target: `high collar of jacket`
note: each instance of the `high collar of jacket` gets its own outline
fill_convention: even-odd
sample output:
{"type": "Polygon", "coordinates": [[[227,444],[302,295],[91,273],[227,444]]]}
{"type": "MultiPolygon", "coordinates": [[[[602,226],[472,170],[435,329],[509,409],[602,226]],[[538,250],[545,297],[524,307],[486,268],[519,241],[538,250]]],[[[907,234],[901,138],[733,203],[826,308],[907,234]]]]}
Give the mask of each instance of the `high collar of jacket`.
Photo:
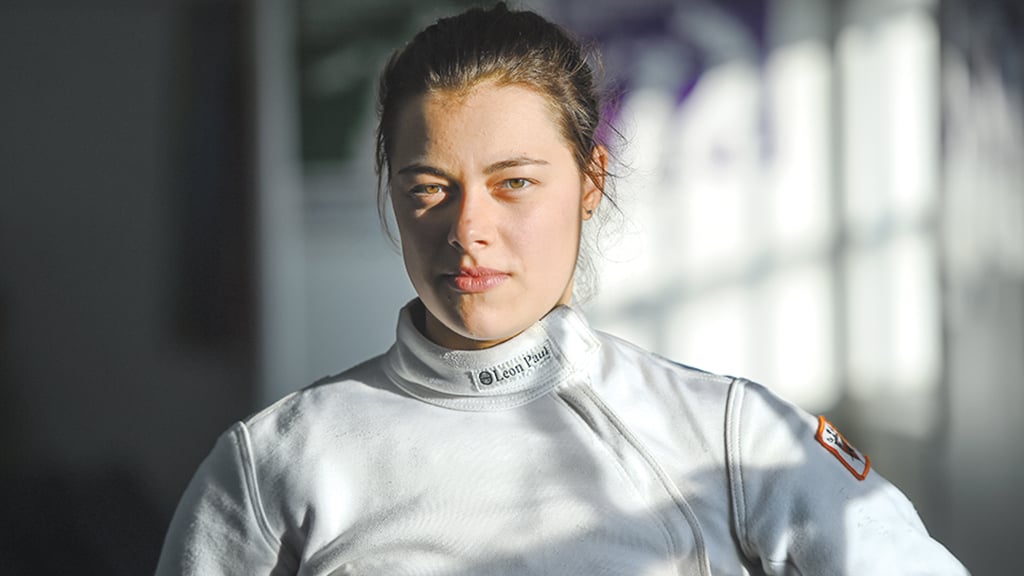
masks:
{"type": "Polygon", "coordinates": [[[395,384],[412,396],[426,402],[447,408],[472,411],[503,410],[523,405],[543,395],[583,371],[600,345],[582,316],[569,306],[558,306],[531,327],[515,337],[498,345],[483,350],[454,350],[442,347],[428,340],[415,326],[412,315],[423,313],[422,303],[415,299],[400,311],[396,342],[386,355],[385,369],[395,384]]]}

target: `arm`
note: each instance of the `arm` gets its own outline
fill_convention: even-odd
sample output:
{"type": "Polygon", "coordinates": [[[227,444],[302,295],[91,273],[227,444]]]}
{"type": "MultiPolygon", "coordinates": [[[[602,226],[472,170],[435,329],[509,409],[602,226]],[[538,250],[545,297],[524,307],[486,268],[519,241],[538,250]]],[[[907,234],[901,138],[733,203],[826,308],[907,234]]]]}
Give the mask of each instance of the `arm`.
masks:
{"type": "Polygon", "coordinates": [[[899,490],[870,468],[869,461],[830,426],[780,399],[759,385],[737,380],[731,391],[727,417],[727,444],[731,493],[737,536],[746,555],[760,564],[767,574],[804,575],[820,574],[923,575],[967,575],[967,571],[942,545],[930,537],[912,504],[899,490]]]}
{"type": "Polygon", "coordinates": [[[186,575],[218,576],[231,574],[248,575],[287,573],[278,561],[280,543],[270,529],[264,514],[252,459],[248,433],[244,424],[238,423],[222,435],[211,452],[196,472],[178,505],[165,540],[156,572],[157,576],[186,575]]]}

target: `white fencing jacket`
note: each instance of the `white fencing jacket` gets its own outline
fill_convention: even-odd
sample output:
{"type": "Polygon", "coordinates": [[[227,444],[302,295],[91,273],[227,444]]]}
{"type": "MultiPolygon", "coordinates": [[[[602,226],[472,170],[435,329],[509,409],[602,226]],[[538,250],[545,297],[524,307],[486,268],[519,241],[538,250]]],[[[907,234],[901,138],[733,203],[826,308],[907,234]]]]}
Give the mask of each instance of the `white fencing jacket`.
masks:
{"type": "Polygon", "coordinates": [[[804,575],[959,575],[967,572],[943,546],[930,538],[910,502],[826,421],[813,418],[756,384],[680,366],[608,335],[592,331],[577,311],[561,306],[516,338],[484,351],[458,351],[441,348],[424,338],[410,320],[413,303],[401,312],[395,345],[385,354],[289,396],[226,431],[197,472],[174,515],[157,570],[157,575],[537,575],[624,576],[797,574],[804,575]]]}

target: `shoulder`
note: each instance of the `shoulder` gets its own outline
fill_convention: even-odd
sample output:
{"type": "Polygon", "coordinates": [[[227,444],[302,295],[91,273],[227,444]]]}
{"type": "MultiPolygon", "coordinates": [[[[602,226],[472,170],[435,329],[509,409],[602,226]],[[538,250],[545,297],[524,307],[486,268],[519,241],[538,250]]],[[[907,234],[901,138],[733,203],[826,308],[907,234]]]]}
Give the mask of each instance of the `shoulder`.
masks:
{"type": "Polygon", "coordinates": [[[421,403],[411,398],[393,384],[383,368],[384,356],[377,356],[338,374],[323,378],[305,388],[290,394],[239,422],[235,434],[243,436],[248,451],[244,456],[264,482],[296,477],[373,451],[375,446],[387,444],[405,429],[400,425],[383,425],[394,421],[393,414],[400,412],[414,417],[422,408],[421,403]]]}
{"type": "MultiPolygon", "coordinates": [[[[730,390],[726,415],[726,435],[730,457],[734,465],[765,470],[783,467],[801,471],[796,476],[813,484],[820,475],[817,470],[822,467],[829,474],[839,472],[844,457],[857,459],[847,462],[853,466],[853,476],[860,478],[867,475],[871,464],[866,456],[861,454],[830,424],[822,418],[817,417],[774,393],[763,385],[739,378],[730,390]],[[831,445],[830,439],[842,439],[842,450],[831,445]],[[834,436],[825,434],[825,424],[834,436]]],[[[845,481],[848,475],[843,471],[838,477],[845,481]]]]}
{"type": "Polygon", "coordinates": [[[597,333],[601,346],[596,365],[591,372],[591,386],[640,436],[649,436],[650,445],[666,445],[667,457],[676,458],[669,453],[703,454],[709,466],[721,466],[724,459],[724,435],[728,398],[738,379],[731,376],[716,374],[676,362],[609,334],[597,333]]]}
{"type": "Polygon", "coordinates": [[[613,335],[596,331],[601,347],[599,366],[603,379],[615,381],[617,386],[642,386],[649,392],[675,401],[724,403],[731,387],[737,379],[732,376],[717,374],[681,363],[655,353],[613,335]]]}
{"type": "Polygon", "coordinates": [[[384,356],[378,356],[336,375],[324,378],[283,398],[235,424],[220,441],[232,447],[232,465],[243,471],[251,486],[250,491],[262,500],[261,509],[268,519],[267,523],[279,531],[293,525],[302,510],[323,493],[323,483],[329,481],[335,486],[353,486],[365,484],[358,476],[372,467],[367,463],[387,451],[381,449],[397,442],[400,435],[410,433],[402,422],[395,423],[394,414],[399,411],[413,419],[421,403],[404,394],[391,383],[383,368],[384,356]]]}
{"type": "Polygon", "coordinates": [[[744,551],[764,564],[781,567],[795,566],[804,574],[966,574],[962,567],[943,546],[931,538],[907,497],[871,467],[870,459],[823,417],[815,417],[755,383],[739,381],[730,394],[727,425],[728,465],[735,531],[744,551]]]}
{"type": "Polygon", "coordinates": [[[780,397],[763,385],[741,377],[714,373],[667,358],[612,335],[598,332],[598,337],[602,345],[601,368],[605,378],[614,380],[617,386],[643,386],[645,393],[653,394],[670,405],[686,404],[714,408],[713,413],[720,416],[719,426],[726,425],[726,419],[745,418],[744,429],[772,428],[782,423],[788,424],[785,428],[795,435],[803,435],[805,428],[817,426],[817,420],[801,409],[780,397]]]}
{"type": "Polygon", "coordinates": [[[377,356],[335,375],[326,376],[303,388],[285,396],[244,419],[242,423],[256,442],[269,440],[282,441],[293,435],[305,436],[313,428],[324,425],[336,426],[340,422],[347,422],[354,418],[369,416],[366,411],[387,398],[401,396],[385,374],[382,365],[384,356],[377,356]]]}

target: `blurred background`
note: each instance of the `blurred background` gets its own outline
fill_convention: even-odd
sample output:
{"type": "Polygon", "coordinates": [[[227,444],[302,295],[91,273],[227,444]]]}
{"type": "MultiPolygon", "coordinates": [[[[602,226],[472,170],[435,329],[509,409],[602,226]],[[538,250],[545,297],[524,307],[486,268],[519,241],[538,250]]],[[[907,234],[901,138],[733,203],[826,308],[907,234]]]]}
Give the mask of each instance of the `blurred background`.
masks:
{"type": "MultiPolygon", "coordinates": [[[[454,0],[222,0],[5,0],[0,10],[0,359],[0,573],[144,574],[152,571],[170,515],[190,476],[222,430],[272,400],[388,348],[398,308],[413,296],[398,254],[381,233],[375,210],[372,152],[375,76],[389,52],[427,22],[471,4],[454,0]]],[[[759,380],[812,412],[825,414],[914,500],[931,531],[978,576],[1012,571],[1024,508],[1024,118],[1024,6],[1014,0],[536,0],[523,3],[595,42],[604,53],[607,87],[620,98],[608,111],[623,134],[617,191],[624,214],[600,241],[601,288],[584,306],[594,324],[689,365],[759,380]]]]}

